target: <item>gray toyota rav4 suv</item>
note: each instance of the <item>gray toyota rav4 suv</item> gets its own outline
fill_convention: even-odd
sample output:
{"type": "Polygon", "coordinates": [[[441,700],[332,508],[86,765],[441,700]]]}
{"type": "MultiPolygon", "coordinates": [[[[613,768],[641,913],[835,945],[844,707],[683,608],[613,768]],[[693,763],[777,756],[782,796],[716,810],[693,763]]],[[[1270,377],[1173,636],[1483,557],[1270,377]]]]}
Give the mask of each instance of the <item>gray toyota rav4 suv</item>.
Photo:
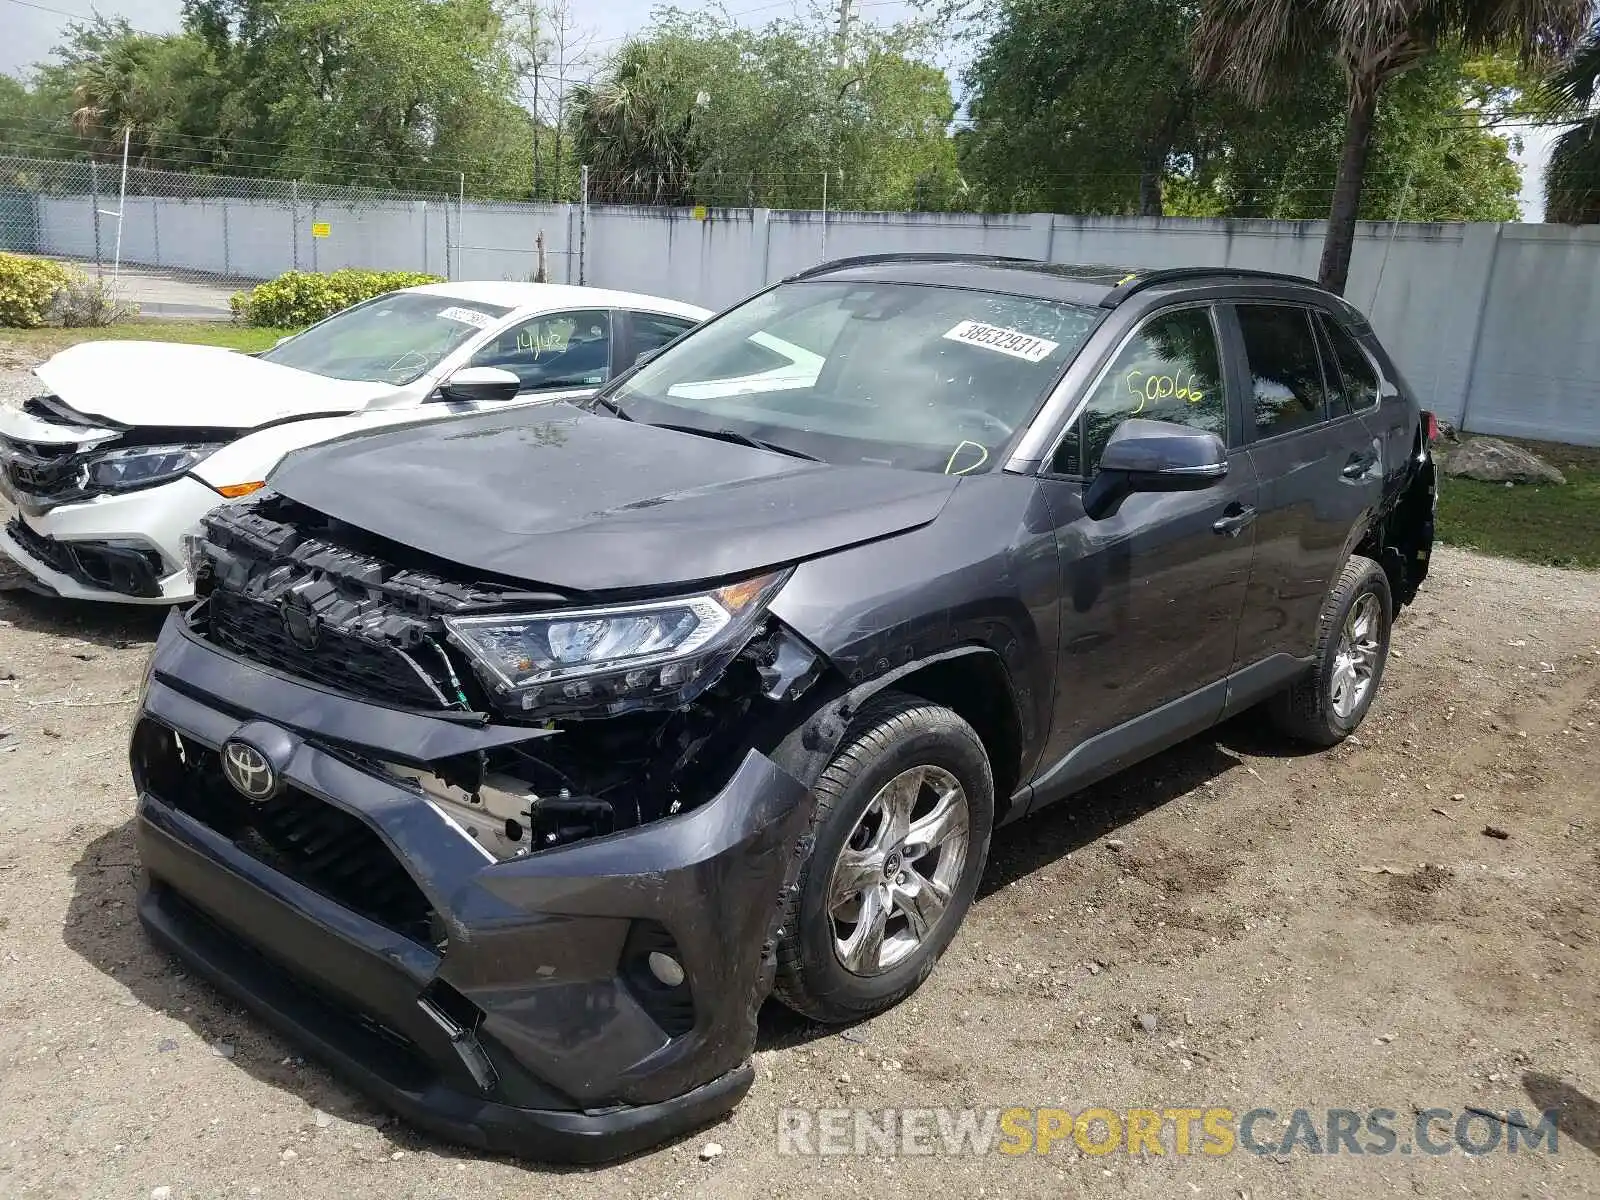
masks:
{"type": "Polygon", "coordinates": [[[1287,735],[1328,746],[1358,727],[1380,689],[1394,615],[1425,579],[1433,535],[1432,423],[1357,310],[1303,280],[1226,270],[1113,271],[941,254],[832,262],[762,291],[637,364],[587,403],[500,412],[325,444],[290,457],[258,497],[214,511],[193,546],[199,603],[170,617],[155,651],[132,741],[145,925],[155,939],[394,1110],[443,1135],[502,1152],[590,1161],[629,1153],[724,1113],[749,1087],[757,1010],[770,995],[822,1022],[846,1022],[885,1010],[925,980],[971,906],[995,828],[1070,797],[1086,784],[1259,703],[1287,735]]]}

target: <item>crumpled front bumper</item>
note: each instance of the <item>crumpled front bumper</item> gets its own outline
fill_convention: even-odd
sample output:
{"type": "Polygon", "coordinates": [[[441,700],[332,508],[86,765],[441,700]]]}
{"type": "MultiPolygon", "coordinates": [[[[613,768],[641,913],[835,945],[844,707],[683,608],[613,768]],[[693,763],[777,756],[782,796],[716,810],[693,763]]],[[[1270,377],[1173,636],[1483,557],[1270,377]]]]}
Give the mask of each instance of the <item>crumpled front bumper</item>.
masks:
{"type": "Polygon", "coordinates": [[[416,766],[543,736],[530,727],[465,723],[368,704],[246,663],[197,639],[174,613],[157,644],[134,738],[134,772],[139,785],[138,840],[147,878],[139,915],[151,935],[363,1090],[420,1126],[479,1148],[536,1158],[594,1162],[627,1155],[698,1126],[731,1108],[750,1086],[756,1011],[771,985],[771,951],[784,887],[791,886],[812,810],[809,790],[762,755],[750,751],[721,791],[693,810],[627,831],[496,863],[421,793],[362,764],[378,758],[416,766]],[[294,794],[354,816],[403,867],[437,915],[443,947],[395,931],[272,866],[241,837],[231,840],[153,785],[148,747],[176,732],[188,755],[211,753],[242,732],[246,740],[278,739],[283,777],[294,794]],[[693,1018],[664,1024],[628,958],[643,946],[668,947],[683,967],[693,1018]]]}
{"type": "Polygon", "coordinates": [[[44,512],[24,512],[0,489],[0,551],[33,579],[37,590],[71,599],[165,605],[193,599],[193,583],[183,560],[182,539],[210,509],[223,502],[218,494],[194,478],[186,476],[148,489],[59,505],[44,512]],[[27,536],[20,539],[5,527],[13,518],[25,524],[27,536]],[[114,569],[118,558],[127,560],[127,569],[114,569]]]}

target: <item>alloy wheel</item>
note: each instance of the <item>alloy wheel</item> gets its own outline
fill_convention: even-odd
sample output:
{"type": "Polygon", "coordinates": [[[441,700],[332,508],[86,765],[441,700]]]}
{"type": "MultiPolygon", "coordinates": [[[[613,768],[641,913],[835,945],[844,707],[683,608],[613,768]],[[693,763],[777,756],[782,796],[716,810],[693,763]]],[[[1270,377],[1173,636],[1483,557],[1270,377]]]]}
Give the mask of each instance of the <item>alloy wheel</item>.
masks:
{"type": "Polygon", "coordinates": [[[1330,683],[1330,698],[1336,714],[1342,719],[1349,719],[1360,707],[1370,693],[1380,660],[1382,611],[1379,597],[1370,591],[1360,595],[1347,614],[1336,653],[1330,683]]]}
{"type": "Polygon", "coordinates": [[[837,958],[846,971],[865,976],[878,975],[900,964],[928,939],[943,919],[967,856],[970,824],[969,803],[965,790],[953,774],[936,766],[917,766],[897,774],[875,794],[839,854],[830,877],[827,906],[837,958]]]}

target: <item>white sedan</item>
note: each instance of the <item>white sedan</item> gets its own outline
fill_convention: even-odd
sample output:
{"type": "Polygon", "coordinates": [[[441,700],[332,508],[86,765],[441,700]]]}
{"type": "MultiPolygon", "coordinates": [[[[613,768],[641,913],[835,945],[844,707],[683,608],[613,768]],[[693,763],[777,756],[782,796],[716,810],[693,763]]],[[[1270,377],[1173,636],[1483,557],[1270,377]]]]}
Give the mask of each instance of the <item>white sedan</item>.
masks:
{"type": "Polygon", "coordinates": [[[188,600],[193,592],[181,542],[211,507],[258,490],[285,453],[331,438],[489,408],[588,396],[609,378],[712,314],[699,307],[653,297],[584,287],[506,282],[461,282],[404,289],[358,304],[254,356],[218,348],[151,342],[88,342],[64,350],[34,370],[48,392],[17,407],[0,405],[0,553],[15,561],[35,590],[71,598],[159,604],[188,600]]]}

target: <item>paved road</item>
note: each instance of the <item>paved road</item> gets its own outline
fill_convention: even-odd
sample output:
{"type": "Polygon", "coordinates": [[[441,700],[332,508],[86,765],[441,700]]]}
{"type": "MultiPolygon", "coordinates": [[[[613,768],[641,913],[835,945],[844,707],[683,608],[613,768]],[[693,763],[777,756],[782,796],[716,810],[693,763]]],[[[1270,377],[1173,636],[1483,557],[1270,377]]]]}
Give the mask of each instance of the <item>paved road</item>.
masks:
{"type": "MultiPolygon", "coordinates": [[[[234,292],[258,282],[252,279],[235,279],[123,264],[118,275],[119,290],[126,301],[137,304],[143,316],[190,320],[223,320],[232,318],[228,300],[234,292]]],[[[99,274],[109,282],[112,276],[110,264],[101,264],[99,274]]],[[[77,262],[79,266],[93,274],[97,271],[93,262],[77,262]]]]}
{"type": "Polygon", "coordinates": [[[242,287],[250,286],[255,280],[228,280],[213,276],[193,277],[146,267],[122,267],[118,281],[119,287],[128,301],[139,305],[142,315],[188,319],[230,319],[229,297],[242,287]]]}

